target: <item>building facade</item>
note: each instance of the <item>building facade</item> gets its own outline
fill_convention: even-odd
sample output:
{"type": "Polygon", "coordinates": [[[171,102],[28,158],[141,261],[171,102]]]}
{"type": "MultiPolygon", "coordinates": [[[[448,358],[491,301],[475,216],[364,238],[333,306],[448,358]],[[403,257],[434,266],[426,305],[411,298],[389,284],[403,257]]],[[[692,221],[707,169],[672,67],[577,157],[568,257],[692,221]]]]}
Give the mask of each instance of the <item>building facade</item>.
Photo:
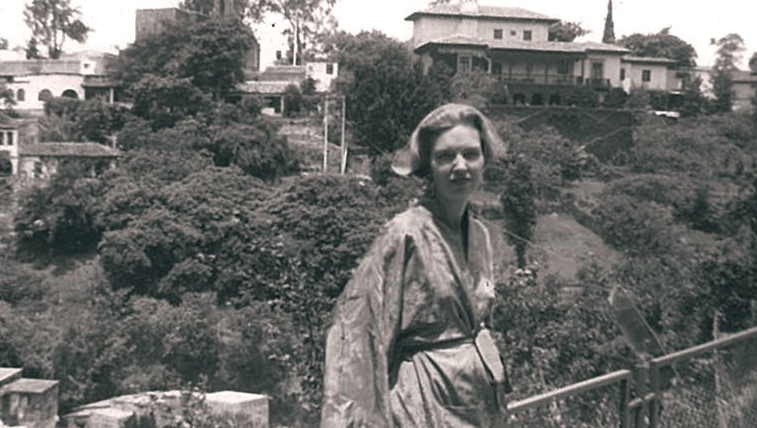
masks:
{"type": "Polygon", "coordinates": [[[414,24],[413,40],[414,51],[419,57],[426,73],[434,65],[442,64],[456,72],[478,70],[493,74],[509,88],[509,102],[537,105],[542,104],[560,104],[565,98],[561,95],[577,87],[592,88],[600,101],[611,88],[622,88],[627,91],[637,88],[666,91],[681,83],[670,78],[669,70],[675,67],[675,61],[662,58],[645,58],[630,56],[628,49],[612,44],[589,42],[561,42],[549,40],[549,27],[559,20],[542,14],[519,8],[479,5],[476,0],[463,0],[457,4],[433,6],[410,15],[406,19],[414,24]]]}
{"type": "Polygon", "coordinates": [[[90,99],[99,98],[112,103],[118,100],[122,94],[120,88],[110,76],[108,67],[111,61],[116,59],[115,55],[98,52],[82,52],[75,54],[63,55],[60,59],[54,60],[45,59],[0,61],[0,79],[11,92],[15,103],[12,107],[19,112],[39,115],[43,112],[45,100],[55,97],[67,97],[77,99],[90,99]]]}

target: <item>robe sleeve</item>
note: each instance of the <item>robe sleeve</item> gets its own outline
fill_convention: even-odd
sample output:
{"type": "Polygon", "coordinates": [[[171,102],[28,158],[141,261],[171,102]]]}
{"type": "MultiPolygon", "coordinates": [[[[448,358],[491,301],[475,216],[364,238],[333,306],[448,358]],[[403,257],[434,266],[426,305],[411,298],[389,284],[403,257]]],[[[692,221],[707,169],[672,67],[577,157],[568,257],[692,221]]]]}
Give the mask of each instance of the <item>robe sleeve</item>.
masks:
{"type": "Polygon", "coordinates": [[[354,273],[338,300],[334,312],[333,322],[328,330],[326,340],[324,375],[324,400],[321,418],[321,428],[359,427],[390,427],[391,415],[389,401],[389,365],[401,319],[405,271],[409,258],[414,252],[413,240],[409,235],[389,229],[377,239],[354,273]]]}

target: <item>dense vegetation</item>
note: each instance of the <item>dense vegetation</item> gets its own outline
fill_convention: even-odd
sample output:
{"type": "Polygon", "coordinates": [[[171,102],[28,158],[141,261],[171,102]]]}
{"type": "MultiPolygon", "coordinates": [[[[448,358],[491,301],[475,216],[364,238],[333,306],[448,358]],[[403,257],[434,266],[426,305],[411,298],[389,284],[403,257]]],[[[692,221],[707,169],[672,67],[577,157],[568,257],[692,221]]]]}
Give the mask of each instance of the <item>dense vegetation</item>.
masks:
{"type": "MultiPolygon", "coordinates": [[[[354,176],[298,175],[297,156],[269,121],[261,117],[255,99],[229,105],[218,97],[225,89],[203,83],[204,67],[125,73],[135,99],[134,108],[125,111],[90,102],[51,101],[48,105],[44,133],[73,140],[117,141],[125,153],[118,167],[92,179],[87,166],[69,165],[46,186],[23,193],[15,219],[17,254],[0,256],[0,366],[22,366],[26,375],[59,379],[62,412],[84,403],[129,392],[190,386],[271,394],[273,424],[310,426],[319,414],[323,330],[332,305],[359,259],[384,222],[416,195],[421,184],[388,176],[386,152],[401,142],[418,118],[435,103],[463,99],[484,107],[502,95],[482,75],[452,77],[439,69],[426,76],[409,66],[405,47],[376,33],[356,36],[342,35],[332,41],[346,74],[338,89],[358,97],[348,115],[355,138],[375,151],[373,180],[354,176]],[[159,100],[139,101],[137,93],[166,90],[159,100]]],[[[512,149],[510,158],[489,166],[487,190],[505,205],[503,226],[519,236],[506,238],[517,248],[519,271],[513,273],[512,260],[499,260],[503,273],[494,325],[510,370],[515,396],[521,397],[632,365],[634,357],[621,337],[606,303],[609,287],[618,282],[633,292],[646,319],[669,348],[681,348],[712,338],[713,317],[720,317],[722,331],[734,331],[757,324],[757,178],[757,124],[752,116],[731,113],[683,119],[675,124],[640,116],[633,149],[613,165],[601,163],[549,128],[527,132],[510,123],[499,124],[512,149]],[[538,215],[559,211],[570,213],[624,255],[619,264],[588,263],[574,280],[540,274],[534,262],[544,262],[530,241],[538,215]],[[586,181],[601,182],[603,190],[588,198],[575,191],[586,181]]],[[[135,64],[161,64],[147,59],[170,53],[146,42],[129,53],[135,64]]]]}

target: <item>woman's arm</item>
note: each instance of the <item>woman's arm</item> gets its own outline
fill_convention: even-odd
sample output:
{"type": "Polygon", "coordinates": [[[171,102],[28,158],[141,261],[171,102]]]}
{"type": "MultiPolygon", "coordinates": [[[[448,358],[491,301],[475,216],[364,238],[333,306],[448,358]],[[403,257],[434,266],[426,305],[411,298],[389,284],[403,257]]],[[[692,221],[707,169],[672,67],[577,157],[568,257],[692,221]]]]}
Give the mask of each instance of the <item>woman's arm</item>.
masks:
{"type": "Polygon", "coordinates": [[[388,370],[395,340],[401,318],[404,287],[403,277],[408,258],[413,252],[413,241],[409,236],[388,231],[375,242],[354,273],[352,279],[345,288],[337,302],[333,322],[327,333],[324,378],[324,399],[321,427],[390,427],[390,420],[388,370]]]}

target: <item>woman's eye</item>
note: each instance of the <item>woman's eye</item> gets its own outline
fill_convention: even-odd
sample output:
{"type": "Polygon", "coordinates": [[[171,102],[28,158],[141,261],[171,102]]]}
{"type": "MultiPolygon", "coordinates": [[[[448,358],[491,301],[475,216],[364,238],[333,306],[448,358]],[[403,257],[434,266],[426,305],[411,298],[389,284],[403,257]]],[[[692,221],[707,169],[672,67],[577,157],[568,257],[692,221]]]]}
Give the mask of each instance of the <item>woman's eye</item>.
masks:
{"type": "Polygon", "coordinates": [[[453,155],[449,153],[444,153],[436,156],[437,161],[441,163],[446,163],[450,162],[454,159],[454,155],[453,155]]]}
{"type": "Polygon", "coordinates": [[[464,154],[464,158],[469,161],[474,161],[479,159],[480,155],[481,154],[477,151],[473,151],[469,152],[465,152],[464,154]]]}

